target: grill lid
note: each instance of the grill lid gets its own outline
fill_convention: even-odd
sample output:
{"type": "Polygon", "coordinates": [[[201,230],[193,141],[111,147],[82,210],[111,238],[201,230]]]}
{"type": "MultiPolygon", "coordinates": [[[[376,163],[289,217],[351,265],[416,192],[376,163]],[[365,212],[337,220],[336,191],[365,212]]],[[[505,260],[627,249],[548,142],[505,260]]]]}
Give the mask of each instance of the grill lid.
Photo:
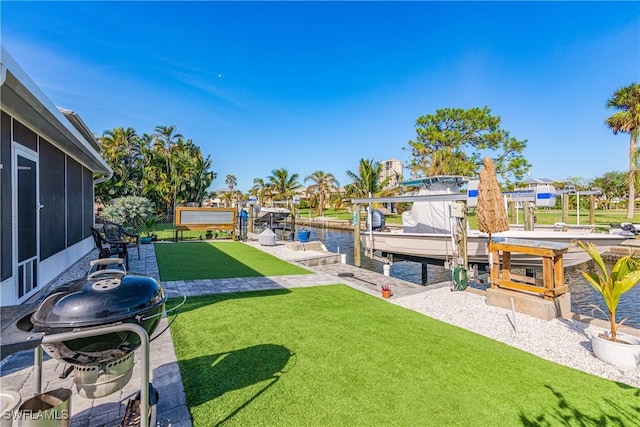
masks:
{"type": "Polygon", "coordinates": [[[160,284],[153,278],[146,276],[134,274],[102,276],[95,279],[81,279],[69,282],[56,289],[45,299],[31,318],[36,330],[40,328],[81,327],[95,326],[113,323],[143,315],[154,307],[164,304],[166,297],[160,284]]]}

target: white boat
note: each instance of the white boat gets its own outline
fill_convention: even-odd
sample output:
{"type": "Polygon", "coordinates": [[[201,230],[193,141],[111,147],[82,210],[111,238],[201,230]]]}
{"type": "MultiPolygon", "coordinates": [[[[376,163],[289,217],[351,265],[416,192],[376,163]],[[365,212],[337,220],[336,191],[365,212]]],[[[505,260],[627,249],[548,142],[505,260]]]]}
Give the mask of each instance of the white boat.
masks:
{"type": "MultiPolygon", "coordinates": [[[[367,255],[391,256],[396,259],[411,259],[439,263],[456,260],[460,255],[461,239],[464,234],[458,201],[466,202],[469,197],[460,191],[467,178],[446,176],[421,179],[422,187],[417,196],[405,196],[398,198],[404,201],[415,199],[412,209],[403,213],[403,225],[401,229],[390,230],[384,226],[376,230],[370,229],[362,232],[360,238],[367,255]]],[[[600,252],[605,252],[634,235],[619,229],[616,233],[597,233],[587,229],[572,230],[565,227],[555,227],[547,230],[534,229],[533,231],[513,230],[492,234],[492,238],[517,244],[525,240],[532,245],[538,244],[567,250],[563,257],[564,266],[568,267],[582,264],[590,257],[577,245],[577,241],[590,242],[596,245],[600,252]]],[[[467,229],[466,234],[466,251],[468,264],[488,264],[488,235],[477,230],[467,229]]],[[[511,266],[532,267],[541,265],[541,258],[534,256],[513,252],[511,256],[511,266]]],[[[555,205],[555,193],[551,199],[546,193],[541,199],[549,206],[555,205]]],[[[374,202],[376,199],[354,199],[355,204],[374,202]]],[[[393,202],[392,198],[382,198],[381,202],[393,202]]],[[[537,199],[532,193],[532,201],[537,199]]]]}
{"type": "MultiPolygon", "coordinates": [[[[453,242],[451,233],[408,233],[400,231],[390,232],[373,231],[361,233],[361,241],[367,255],[373,249],[385,256],[390,254],[399,259],[412,257],[441,262],[450,261],[458,257],[457,245],[453,242]]],[[[563,256],[563,262],[565,267],[575,266],[588,261],[589,257],[575,242],[579,240],[594,243],[600,252],[606,252],[612,247],[617,245],[629,237],[618,234],[541,231],[507,231],[492,234],[492,239],[499,239],[516,243],[520,243],[524,240],[558,244],[558,249],[568,245],[568,250],[563,256]]],[[[469,264],[488,264],[488,235],[477,230],[469,230],[467,236],[467,258],[469,264]]],[[[532,267],[540,265],[540,258],[520,253],[511,253],[511,266],[532,267]]]]}

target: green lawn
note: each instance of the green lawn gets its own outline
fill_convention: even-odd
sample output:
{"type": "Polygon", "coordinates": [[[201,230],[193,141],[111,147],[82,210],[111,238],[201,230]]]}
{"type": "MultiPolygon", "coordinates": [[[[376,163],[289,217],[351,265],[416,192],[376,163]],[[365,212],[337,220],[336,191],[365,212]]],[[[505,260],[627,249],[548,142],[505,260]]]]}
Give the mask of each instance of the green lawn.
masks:
{"type": "Polygon", "coordinates": [[[189,407],[196,426],[228,425],[327,426],[630,426],[640,424],[640,390],[558,365],[500,343],[397,306],[342,285],[285,290],[237,293],[191,298],[181,309],[171,329],[189,407]]]}
{"type": "Polygon", "coordinates": [[[240,242],[192,242],[188,243],[167,243],[154,245],[160,273],[161,281],[209,279],[306,274],[311,274],[308,270],[281,260],[265,252],[240,242]]]}

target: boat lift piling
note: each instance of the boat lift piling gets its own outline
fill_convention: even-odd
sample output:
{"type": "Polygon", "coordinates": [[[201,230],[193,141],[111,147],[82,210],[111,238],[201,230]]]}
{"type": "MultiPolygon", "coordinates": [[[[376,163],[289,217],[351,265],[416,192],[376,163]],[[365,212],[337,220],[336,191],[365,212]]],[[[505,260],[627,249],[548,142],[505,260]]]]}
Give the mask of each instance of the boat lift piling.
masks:
{"type": "MultiPolygon", "coordinates": [[[[353,219],[354,227],[354,266],[360,268],[362,264],[361,235],[362,233],[360,217],[361,204],[365,204],[369,206],[367,217],[369,226],[371,226],[371,207],[372,203],[388,203],[430,201],[438,200],[454,202],[452,207],[461,223],[459,236],[455,239],[457,248],[452,248],[456,253],[455,259],[452,267],[461,266],[468,270],[467,237],[467,207],[466,203],[467,195],[460,193],[458,194],[434,195],[423,195],[401,196],[358,198],[352,199],[352,203],[354,215],[353,219]]],[[[402,256],[398,258],[422,263],[422,279],[426,282],[427,270],[427,263],[414,257],[408,257],[402,256]]],[[[369,237],[368,247],[371,248],[371,258],[373,258],[374,242],[374,236],[371,229],[364,235],[369,237]]],[[[393,257],[401,254],[387,254],[388,264],[392,263],[393,257]]]]}

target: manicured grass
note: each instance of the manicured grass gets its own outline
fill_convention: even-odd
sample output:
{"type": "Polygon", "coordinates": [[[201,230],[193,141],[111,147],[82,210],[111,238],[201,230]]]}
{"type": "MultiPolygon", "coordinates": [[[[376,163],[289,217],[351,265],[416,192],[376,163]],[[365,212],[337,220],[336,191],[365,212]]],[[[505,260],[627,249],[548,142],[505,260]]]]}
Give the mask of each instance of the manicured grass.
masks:
{"type": "Polygon", "coordinates": [[[640,418],[640,390],[606,380],[555,364],[497,342],[405,309],[341,285],[276,291],[263,291],[190,298],[171,327],[172,334],[194,426],[226,425],[311,426],[569,426],[637,425],[640,418]]]}
{"type": "Polygon", "coordinates": [[[240,242],[193,242],[191,243],[167,243],[154,245],[160,273],[160,277],[162,281],[179,280],[214,279],[225,278],[309,274],[310,272],[298,266],[288,263],[262,251],[240,242]]]}

